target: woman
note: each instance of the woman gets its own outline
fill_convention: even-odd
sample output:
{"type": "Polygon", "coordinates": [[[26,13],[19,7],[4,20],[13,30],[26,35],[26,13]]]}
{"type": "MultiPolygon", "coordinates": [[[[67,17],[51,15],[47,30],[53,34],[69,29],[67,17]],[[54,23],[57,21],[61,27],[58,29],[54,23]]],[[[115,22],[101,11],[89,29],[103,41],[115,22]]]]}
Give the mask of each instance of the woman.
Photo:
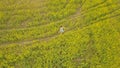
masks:
{"type": "Polygon", "coordinates": [[[60,28],[60,33],[64,33],[64,27],[62,25],[60,28]]]}

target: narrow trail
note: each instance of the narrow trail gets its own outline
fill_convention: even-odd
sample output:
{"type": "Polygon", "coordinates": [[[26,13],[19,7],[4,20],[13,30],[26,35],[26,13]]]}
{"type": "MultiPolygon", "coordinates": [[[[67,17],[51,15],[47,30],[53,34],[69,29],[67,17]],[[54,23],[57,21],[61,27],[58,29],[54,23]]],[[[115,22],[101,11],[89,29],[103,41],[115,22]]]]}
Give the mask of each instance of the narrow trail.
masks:
{"type": "MultiPolygon", "coordinates": [[[[32,44],[38,42],[48,41],[53,39],[60,35],[61,34],[57,33],[53,34],[53,35],[41,38],[29,40],[17,42],[9,43],[0,44],[3,45],[7,45],[14,44],[21,45],[25,45],[32,44]]],[[[118,14],[104,18],[102,18],[98,20],[91,21],[91,23],[80,28],[81,29],[83,29],[87,27],[92,25],[93,23],[93,25],[97,23],[99,23],[99,21],[101,21],[102,19],[102,21],[107,19],[114,18],[118,16],[120,16],[120,14],[118,14]]],[[[65,31],[65,33],[69,32],[76,29],[76,27],[77,27],[79,26],[76,26],[72,27],[72,28],[65,31]]]]}
{"type": "MultiPolygon", "coordinates": [[[[55,34],[41,38],[34,39],[22,41],[17,42],[13,42],[0,44],[1,45],[7,45],[14,44],[21,45],[25,45],[37,42],[49,41],[51,39],[55,38],[60,35],[63,35],[59,33],[55,33],[55,34]]],[[[74,29],[69,29],[68,31],[67,29],[65,33],[70,31],[74,29]]]]}

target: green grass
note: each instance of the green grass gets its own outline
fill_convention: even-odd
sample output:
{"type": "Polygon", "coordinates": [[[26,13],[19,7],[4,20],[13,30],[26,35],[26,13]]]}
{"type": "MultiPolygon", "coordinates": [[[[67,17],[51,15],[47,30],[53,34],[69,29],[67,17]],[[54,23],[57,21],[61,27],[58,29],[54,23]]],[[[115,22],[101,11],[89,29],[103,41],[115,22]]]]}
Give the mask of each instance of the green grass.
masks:
{"type": "Polygon", "coordinates": [[[119,54],[120,48],[120,15],[120,4],[119,6],[120,1],[118,0],[64,0],[59,0],[61,1],[56,0],[52,1],[52,0],[1,0],[0,3],[0,68],[119,68],[120,66],[120,52],[119,54]],[[58,32],[61,25],[65,26],[65,33],[63,34],[59,34],[58,32]]]}

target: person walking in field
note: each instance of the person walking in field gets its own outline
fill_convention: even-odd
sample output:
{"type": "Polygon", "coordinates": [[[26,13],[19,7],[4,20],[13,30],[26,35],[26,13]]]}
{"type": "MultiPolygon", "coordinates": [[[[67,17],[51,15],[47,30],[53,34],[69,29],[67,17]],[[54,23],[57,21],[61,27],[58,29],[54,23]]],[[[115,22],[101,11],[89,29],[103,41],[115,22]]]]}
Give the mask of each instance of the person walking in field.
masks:
{"type": "Polygon", "coordinates": [[[64,27],[62,26],[60,26],[60,33],[63,34],[64,32],[64,27]]]}

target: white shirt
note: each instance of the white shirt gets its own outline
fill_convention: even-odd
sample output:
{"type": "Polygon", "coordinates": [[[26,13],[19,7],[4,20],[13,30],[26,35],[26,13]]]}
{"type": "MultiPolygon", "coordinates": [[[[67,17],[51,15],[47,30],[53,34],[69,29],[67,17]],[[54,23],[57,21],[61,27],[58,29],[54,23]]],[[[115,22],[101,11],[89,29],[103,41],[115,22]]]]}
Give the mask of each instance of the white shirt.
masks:
{"type": "Polygon", "coordinates": [[[64,32],[64,28],[62,26],[60,29],[61,34],[62,33],[64,32]]]}

